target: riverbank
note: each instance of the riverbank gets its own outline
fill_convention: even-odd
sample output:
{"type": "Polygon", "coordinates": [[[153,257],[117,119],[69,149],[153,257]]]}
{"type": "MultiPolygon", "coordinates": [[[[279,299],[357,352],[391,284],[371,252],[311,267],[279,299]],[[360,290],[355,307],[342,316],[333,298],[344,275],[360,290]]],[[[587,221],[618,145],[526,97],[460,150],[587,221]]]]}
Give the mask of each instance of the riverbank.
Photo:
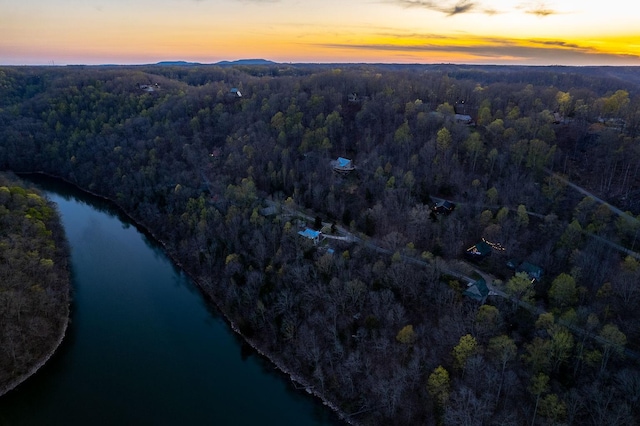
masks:
{"type": "Polygon", "coordinates": [[[329,408],[339,419],[347,424],[357,424],[348,418],[348,414],[342,411],[337,404],[329,400],[319,392],[303,377],[288,367],[283,360],[265,350],[260,343],[244,335],[239,326],[224,310],[212,294],[207,291],[207,277],[199,275],[188,269],[178,256],[171,248],[169,244],[161,238],[146,225],[128,212],[124,207],[117,202],[105,196],[83,188],[66,179],[50,174],[38,172],[20,173],[46,177],[61,181],[83,192],[113,205],[120,214],[136,226],[140,232],[157,243],[165,254],[177,268],[183,271],[193,282],[197,286],[199,291],[209,305],[213,307],[231,330],[237,335],[261,358],[273,365],[275,369],[285,380],[289,380],[299,392],[308,394],[321,401],[323,405],[329,408]]]}
{"type": "Polygon", "coordinates": [[[278,357],[264,350],[259,343],[243,334],[239,326],[222,308],[212,295],[206,291],[206,277],[201,277],[194,274],[186,268],[174,252],[171,251],[167,243],[157,236],[153,232],[127,213],[121,206],[111,200],[109,200],[119,207],[117,208],[147,234],[163,247],[165,254],[171,259],[174,264],[188,275],[197,286],[209,304],[213,305],[229,327],[260,356],[268,361],[298,389],[303,389],[306,393],[315,397],[321,400],[323,404],[333,411],[339,418],[347,424],[356,426],[359,424],[350,419],[348,414],[339,408],[337,404],[329,400],[326,396],[319,392],[305,379],[299,374],[292,371],[286,366],[285,362],[278,357]]]}
{"type": "Polygon", "coordinates": [[[127,213],[123,208],[113,201],[104,197],[100,197],[114,203],[118,208],[124,214],[147,234],[162,246],[166,255],[170,258],[175,265],[187,274],[198,287],[207,302],[214,306],[216,310],[221,316],[229,327],[249,345],[257,354],[268,361],[298,389],[303,389],[306,393],[315,397],[321,400],[323,404],[333,411],[339,418],[347,424],[357,426],[347,413],[340,409],[336,403],[331,401],[324,395],[316,390],[307,380],[297,373],[288,368],[283,360],[265,350],[259,343],[245,335],[241,330],[238,324],[227,314],[219,303],[215,300],[214,296],[206,291],[206,277],[202,277],[188,270],[173,251],[169,247],[167,243],[160,238],[149,229],[127,213]]]}
{"type": "Polygon", "coordinates": [[[0,389],[0,397],[13,390],[38,372],[41,368],[45,366],[50,359],[55,355],[65,339],[69,324],[69,315],[67,312],[67,319],[64,323],[58,338],[52,348],[28,371],[15,379],[0,389]]]}
{"type": "MultiPolygon", "coordinates": [[[[329,407],[341,420],[350,425],[357,425],[351,418],[334,403],[328,400],[324,395],[319,392],[301,376],[289,370],[286,366],[284,362],[277,357],[260,349],[257,343],[244,335],[236,324],[225,315],[225,319],[234,332],[241,336],[252,348],[255,351],[261,356],[265,358],[270,362],[294,384],[299,385],[307,393],[321,400],[325,406],[329,407]]],[[[202,288],[201,284],[198,284],[200,288],[202,288]]]]}
{"type": "Polygon", "coordinates": [[[2,174],[0,178],[0,204],[4,209],[2,220],[3,235],[0,239],[2,266],[5,278],[2,283],[2,303],[4,307],[2,314],[0,331],[3,342],[3,353],[1,372],[0,397],[14,389],[34,375],[54,356],[63,343],[69,328],[71,296],[70,270],[66,259],[70,256],[59,214],[41,195],[27,188],[21,182],[2,174]]]}

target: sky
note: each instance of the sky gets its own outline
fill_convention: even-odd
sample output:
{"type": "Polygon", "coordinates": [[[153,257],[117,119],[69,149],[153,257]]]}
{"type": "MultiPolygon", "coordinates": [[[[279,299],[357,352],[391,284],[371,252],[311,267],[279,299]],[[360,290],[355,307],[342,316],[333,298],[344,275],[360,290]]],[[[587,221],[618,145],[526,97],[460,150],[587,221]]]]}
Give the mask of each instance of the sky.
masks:
{"type": "Polygon", "coordinates": [[[278,62],[307,63],[424,63],[551,65],[640,65],[640,2],[632,0],[554,0],[544,1],[512,0],[140,0],[0,0],[0,65],[142,64],[179,60],[212,64],[218,61],[261,58],[278,62]]]}

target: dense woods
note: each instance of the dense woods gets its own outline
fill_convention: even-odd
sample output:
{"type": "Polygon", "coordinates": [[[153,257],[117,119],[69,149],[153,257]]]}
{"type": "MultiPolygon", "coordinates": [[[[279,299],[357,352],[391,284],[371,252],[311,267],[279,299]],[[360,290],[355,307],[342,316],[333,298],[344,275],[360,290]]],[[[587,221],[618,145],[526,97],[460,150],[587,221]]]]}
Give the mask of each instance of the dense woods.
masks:
{"type": "Polygon", "coordinates": [[[347,421],[359,424],[504,424],[632,425],[640,420],[639,315],[640,241],[640,83],[634,68],[311,65],[273,65],[258,66],[0,67],[0,169],[52,174],[114,201],[164,243],[170,255],[188,271],[243,336],[306,387],[336,407],[347,421]],[[493,292],[480,302],[464,294],[469,280],[485,277],[493,292]],[[485,239],[492,255],[463,261],[466,248],[485,239]],[[349,173],[334,173],[331,163],[339,157],[351,159],[356,169],[349,173]],[[434,214],[430,208],[441,198],[457,204],[451,214],[434,214]],[[323,232],[317,242],[298,234],[306,227],[323,232]],[[526,263],[545,272],[534,280],[526,263]]]}
{"type": "Polygon", "coordinates": [[[48,202],[35,189],[27,189],[17,180],[0,175],[0,307],[0,394],[4,393],[25,379],[47,360],[60,343],[65,332],[69,314],[69,273],[67,265],[67,246],[55,207],[48,202]]]}

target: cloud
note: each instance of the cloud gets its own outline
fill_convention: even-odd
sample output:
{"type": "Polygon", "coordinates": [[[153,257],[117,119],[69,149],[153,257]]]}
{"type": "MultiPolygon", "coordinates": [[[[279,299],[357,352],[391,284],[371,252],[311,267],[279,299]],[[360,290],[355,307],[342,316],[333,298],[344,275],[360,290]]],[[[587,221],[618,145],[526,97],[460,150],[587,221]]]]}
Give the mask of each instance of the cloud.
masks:
{"type": "Polygon", "coordinates": [[[492,16],[495,15],[502,13],[498,11],[498,10],[491,7],[486,7],[483,9],[483,13],[484,13],[492,16]]]}
{"type": "Polygon", "coordinates": [[[531,14],[540,17],[545,17],[563,13],[550,7],[544,1],[531,1],[523,2],[511,9],[499,10],[485,0],[443,0],[439,1],[435,0],[386,0],[389,2],[405,8],[421,8],[439,12],[451,16],[467,13],[480,13],[491,16],[504,13],[518,11],[522,11],[527,14],[531,14]]]}
{"type": "Polygon", "coordinates": [[[539,41],[535,41],[535,43],[543,45],[552,46],[562,47],[572,49],[583,49],[585,48],[581,46],[573,43],[568,43],[564,41],[550,40],[543,40],[539,41]]]}
{"type": "Polygon", "coordinates": [[[470,1],[468,0],[463,0],[459,2],[449,11],[448,16],[451,16],[459,14],[468,12],[472,10],[473,10],[476,5],[470,1]]]}
{"type": "Polygon", "coordinates": [[[408,8],[412,8],[414,7],[438,10],[439,3],[437,1],[421,0],[394,0],[390,2],[408,8]]]}
{"type": "Polygon", "coordinates": [[[535,15],[540,17],[544,17],[557,14],[558,12],[555,11],[551,9],[543,8],[535,8],[533,9],[527,10],[526,13],[535,15]]]}
{"type": "Polygon", "coordinates": [[[443,13],[448,16],[452,16],[473,11],[477,7],[477,3],[470,0],[459,0],[455,2],[444,0],[440,1],[422,0],[392,0],[392,2],[406,8],[423,8],[443,13]]]}
{"type": "MultiPolygon", "coordinates": [[[[361,50],[395,52],[399,54],[425,54],[434,53],[461,54],[468,58],[464,62],[483,63],[505,63],[538,65],[561,64],[582,64],[586,65],[595,64],[624,64],[635,63],[640,65],[640,55],[626,54],[624,55],[606,52],[587,46],[583,46],[558,40],[527,40],[492,38],[478,38],[430,37],[425,35],[423,43],[403,44],[323,44],[322,47],[361,50]]],[[[423,39],[415,36],[412,40],[423,39]]]]}
{"type": "Polygon", "coordinates": [[[549,7],[543,2],[529,2],[520,4],[517,8],[525,11],[525,13],[535,15],[539,17],[547,17],[547,16],[559,14],[560,12],[549,7]]]}

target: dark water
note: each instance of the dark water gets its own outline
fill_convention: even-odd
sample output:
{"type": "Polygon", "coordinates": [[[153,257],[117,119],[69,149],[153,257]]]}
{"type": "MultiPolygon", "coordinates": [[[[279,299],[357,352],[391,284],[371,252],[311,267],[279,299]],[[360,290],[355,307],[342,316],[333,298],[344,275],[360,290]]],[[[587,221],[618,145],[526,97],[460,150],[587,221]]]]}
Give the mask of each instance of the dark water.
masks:
{"type": "Polygon", "coordinates": [[[208,305],[189,279],[168,260],[157,245],[136,229],[106,203],[51,181],[38,181],[39,185],[58,206],[71,248],[73,299],[71,323],[68,335],[60,350],[41,372],[16,389],[0,399],[0,425],[334,425],[338,423],[328,409],[306,394],[294,390],[286,378],[276,372],[269,363],[242,347],[242,343],[208,305]]]}

